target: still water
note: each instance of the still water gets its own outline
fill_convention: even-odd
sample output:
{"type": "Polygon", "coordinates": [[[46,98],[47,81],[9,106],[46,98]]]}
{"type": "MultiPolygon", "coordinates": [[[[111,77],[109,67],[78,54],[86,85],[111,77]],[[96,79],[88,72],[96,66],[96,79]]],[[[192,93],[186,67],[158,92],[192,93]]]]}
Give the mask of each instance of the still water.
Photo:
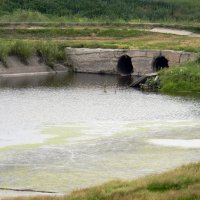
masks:
{"type": "Polygon", "coordinates": [[[187,163],[200,161],[200,100],[186,97],[174,97],[152,93],[143,93],[126,86],[132,81],[115,76],[107,76],[78,74],[74,75],[63,74],[59,75],[20,77],[6,77],[0,79],[0,188],[27,189],[68,193],[74,190],[100,184],[113,179],[131,179],[150,174],[158,173],[187,163]]]}

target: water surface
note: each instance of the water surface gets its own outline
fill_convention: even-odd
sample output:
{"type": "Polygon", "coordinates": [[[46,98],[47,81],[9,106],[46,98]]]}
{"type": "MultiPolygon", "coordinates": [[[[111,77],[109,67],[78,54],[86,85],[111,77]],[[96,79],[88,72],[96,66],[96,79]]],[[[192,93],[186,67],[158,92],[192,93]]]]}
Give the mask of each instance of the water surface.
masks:
{"type": "Polygon", "coordinates": [[[29,189],[67,193],[80,188],[97,185],[113,179],[130,179],[149,174],[161,172],[187,163],[200,161],[200,100],[186,97],[174,97],[152,93],[143,93],[126,86],[132,81],[115,76],[105,76],[80,74],[74,75],[65,74],[58,75],[0,78],[0,97],[1,101],[0,108],[0,188],[29,189]]]}

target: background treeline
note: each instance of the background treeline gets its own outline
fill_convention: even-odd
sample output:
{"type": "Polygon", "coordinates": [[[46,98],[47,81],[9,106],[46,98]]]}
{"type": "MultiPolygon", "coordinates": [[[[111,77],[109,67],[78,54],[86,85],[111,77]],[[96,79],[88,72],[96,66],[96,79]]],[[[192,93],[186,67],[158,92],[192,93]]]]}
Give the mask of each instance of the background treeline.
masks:
{"type": "Polygon", "coordinates": [[[47,18],[52,16],[74,18],[72,17],[79,18],[93,19],[110,20],[119,19],[128,21],[133,20],[160,21],[183,21],[200,22],[200,0],[0,0],[0,15],[10,15],[10,13],[15,13],[32,12],[39,13],[36,15],[43,14],[47,18]]]}

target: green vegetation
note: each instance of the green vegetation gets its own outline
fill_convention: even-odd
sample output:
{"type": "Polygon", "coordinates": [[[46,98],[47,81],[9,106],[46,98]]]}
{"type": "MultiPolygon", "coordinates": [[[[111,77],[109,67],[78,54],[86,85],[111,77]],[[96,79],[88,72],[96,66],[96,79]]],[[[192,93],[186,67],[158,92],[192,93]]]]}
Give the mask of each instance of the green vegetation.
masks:
{"type": "Polygon", "coordinates": [[[9,55],[14,55],[19,57],[22,61],[23,62],[27,64],[28,60],[32,55],[36,54],[39,56],[50,66],[55,62],[64,62],[65,57],[64,53],[64,49],[60,45],[59,47],[56,43],[38,42],[26,42],[18,40],[14,41],[0,41],[0,61],[2,61],[5,65],[6,67],[6,60],[9,55]]]}
{"type": "Polygon", "coordinates": [[[61,197],[47,197],[17,198],[17,200],[151,200],[149,199],[158,200],[200,200],[200,164],[190,164],[192,165],[185,166],[163,174],[154,176],[150,176],[133,181],[113,181],[98,187],[95,187],[78,191],[71,194],[72,195],[61,197]]]}
{"type": "Polygon", "coordinates": [[[189,93],[187,92],[194,93],[199,93],[200,91],[200,62],[198,61],[194,62],[192,62],[184,64],[180,66],[174,67],[167,69],[162,70],[159,74],[160,80],[160,89],[162,92],[169,93],[178,93],[176,92],[183,93],[189,93]]]}
{"type": "Polygon", "coordinates": [[[17,41],[17,42],[13,44],[12,48],[10,48],[10,52],[7,52],[11,55],[15,55],[19,57],[22,61],[22,62],[26,63],[28,59],[33,53],[33,51],[34,51],[32,46],[27,44],[28,43],[22,43],[24,42],[17,41]]]}
{"type": "Polygon", "coordinates": [[[19,29],[0,29],[0,37],[5,38],[9,38],[7,37],[14,38],[41,38],[45,38],[66,37],[106,37],[121,38],[125,38],[141,36],[147,34],[151,35],[155,34],[150,32],[140,30],[128,29],[111,29],[113,28],[108,29],[96,28],[97,29],[87,28],[68,28],[64,29],[56,28],[47,28],[27,29],[21,28],[19,29]]]}
{"type": "Polygon", "coordinates": [[[3,19],[5,21],[34,21],[45,21],[52,20],[53,18],[57,19],[61,21],[73,21],[74,19],[80,21],[98,20],[99,21],[118,21],[123,20],[127,21],[134,20],[157,21],[178,21],[199,22],[200,18],[200,4],[199,0],[133,0],[90,0],[42,0],[44,1],[36,0],[31,1],[27,0],[0,0],[0,15],[4,16],[3,19]],[[13,13],[13,17],[10,16],[10,13],[13,13]]]}

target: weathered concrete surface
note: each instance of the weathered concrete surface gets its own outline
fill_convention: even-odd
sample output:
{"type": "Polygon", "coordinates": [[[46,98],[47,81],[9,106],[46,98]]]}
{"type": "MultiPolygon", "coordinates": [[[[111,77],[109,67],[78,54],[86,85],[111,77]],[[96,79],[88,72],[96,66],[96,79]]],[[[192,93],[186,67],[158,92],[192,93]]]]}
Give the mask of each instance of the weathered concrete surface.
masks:
{"type": "Polygon", "coordinates": [[[41,60],[42,59],[37,56],[33,56],[28,59],[27,63],[22,62],[18,57],[14,56],[9,56],[6,61],[6,67],[4,63],[0,62],[0,75],[11,74],[9,75],[16,74],[28,74],[47,73],[52,73],[61,72],[65,72],[67,71],[67,67],[62,66],[64,65],[55,64],[52,68],[45,64],[45,62],[41,60]]]}
{"type": "Polygon", "coordinates": [[[119,61],[120,57],[124,55],[128,55],[131,59],[135,74],[139,74],[141,75],[151,73],[155,71],[153,67],[155,59],[160,56],[164,56],[168,61],[169,67],[175,65],[180,64],[184,62],[195,60],[197,58],[197,54],[188,52],[175,51],[165,50],[167,51],[145,50],[135,50],[113,49],[99,49],[77,48],[66,48],[65,51],[67,58],[67,65],[74,68],[74,70],[78,72],[93,73],[101,73],[114,74],[118,74],[117,66],[119,61]]]}

